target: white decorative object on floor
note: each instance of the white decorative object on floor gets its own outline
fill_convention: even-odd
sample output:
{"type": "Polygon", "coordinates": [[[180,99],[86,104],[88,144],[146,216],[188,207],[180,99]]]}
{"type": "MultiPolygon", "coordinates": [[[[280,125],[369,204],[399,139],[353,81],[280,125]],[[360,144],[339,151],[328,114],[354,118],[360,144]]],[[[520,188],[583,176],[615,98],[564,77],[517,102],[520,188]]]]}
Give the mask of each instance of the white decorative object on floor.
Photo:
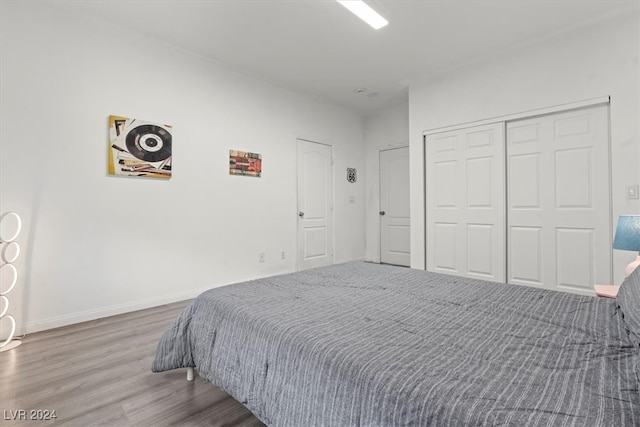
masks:
{"type": "Polygon", "coordinates": [[[17,282],[18,273],[16,268],[13,264],[17,259],[20,253],[20,245],[15,241],[20,234],[22,225],[20,216],[14,212],[8,212],[0,216],[0,245],[2,245],[0,252],[0,257],[2,261],[0,268],[0,276],[3,281],[0,288],[0,301],[2,301],[2,307],[0,315],[0,322],[6,318],[10,324],[10,332],[8,336],[4,341],[0,342],[0,352],[9,350],[17,347],[22,343],[14,339],[16,327],[16,322],[14,317],[6,314],[9,308],[9,300],[7,296],[15,287],[17,282]],[[1,288],[5,286],[4,279],[9,274],[11,274],[10,285],[4,289],[1,288]]]}

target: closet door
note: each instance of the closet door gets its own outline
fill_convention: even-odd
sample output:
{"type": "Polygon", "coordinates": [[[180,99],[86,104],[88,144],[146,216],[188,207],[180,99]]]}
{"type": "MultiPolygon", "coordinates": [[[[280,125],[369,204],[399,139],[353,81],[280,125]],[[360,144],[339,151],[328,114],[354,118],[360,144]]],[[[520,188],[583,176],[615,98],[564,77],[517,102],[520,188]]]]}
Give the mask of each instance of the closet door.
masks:
{"type": "Polygon", "coordinates": [[[506,274],[505,223],[505,180],[504,122],[425,136],[426,194],[426,258],[428,271],[438,272],[505,283],[506,274]]]}
{"type": "Polygon", "coordinates": [[[608,105],[593,107],[515,121],[507,123],[508,242],[508,282],[592,295],[593,283],[611,283],[610,199],[608,105]]]}

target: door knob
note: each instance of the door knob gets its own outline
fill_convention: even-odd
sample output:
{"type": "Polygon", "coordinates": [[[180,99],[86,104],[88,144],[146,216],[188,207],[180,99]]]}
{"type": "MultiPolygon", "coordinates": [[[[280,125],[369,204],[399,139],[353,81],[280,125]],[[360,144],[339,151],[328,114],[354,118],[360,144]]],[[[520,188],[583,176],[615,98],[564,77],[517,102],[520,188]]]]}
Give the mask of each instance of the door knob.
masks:
{"type": "Polygon", "coordinates": [[[300,212],[298,213],[299,217],[303,218],[304,216],[304,212],[300,212]]]}
{"type": "Polygon", "coordinates": [[[382,216],[386,215],[385,214],[385,211],[381,211],[378,213],[382,216]]]}

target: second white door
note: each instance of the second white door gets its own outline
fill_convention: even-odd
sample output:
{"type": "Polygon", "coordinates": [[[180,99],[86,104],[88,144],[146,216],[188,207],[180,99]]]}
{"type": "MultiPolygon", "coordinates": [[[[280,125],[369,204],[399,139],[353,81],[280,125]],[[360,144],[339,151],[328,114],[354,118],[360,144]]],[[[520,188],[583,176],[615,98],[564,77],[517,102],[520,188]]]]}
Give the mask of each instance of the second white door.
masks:
{"type": "Polygon", "coordinates": [[[301,270],[333,264],[333,194],[332,165],[332,150],[331,146],[299,139],[297,143],[297,174],[298,236],[298,270],[301,270]]]}
{"type": "Polygon", "coordinates": [[[409,147],[404,147],[395,149],[380,151],[380,262],[385,263],[406,266],[410,266],[410,234],[409,165],[409,147]]]}

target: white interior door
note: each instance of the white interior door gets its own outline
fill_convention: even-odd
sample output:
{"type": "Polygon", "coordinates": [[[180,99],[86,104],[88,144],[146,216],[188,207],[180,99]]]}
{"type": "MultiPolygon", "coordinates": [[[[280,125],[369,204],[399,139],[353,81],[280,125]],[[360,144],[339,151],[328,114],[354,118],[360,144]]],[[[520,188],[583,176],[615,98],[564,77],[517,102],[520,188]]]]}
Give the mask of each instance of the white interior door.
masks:
{"type": "Polygon", "coordinates": [[[601,105],[593,107],[509,122],[507,128],[508,236],[509,282],[580,293],[593,294],[593,283],[611,283],[611,256],[608,106],[601,105]]]}
{"type": "Polygon", "coordinates": [[[409,181],[410,177],[409,170],[409,147],[403,147],[395,149],[380,151],[380,262],[405,266],[410,266],[410,218],[409,181]]]}
{"type": "Polygon", "coordinates": [[[333,264],[333,194],[332,165],[332,150],[331,146],[299,139],[297,143],[297,174],[298,234],[297,263],[300,270],[333,264]]]}
{"type": "Polygon", "coordinates": [[[425,137],[426,193],[426,252],[427,270],[432,271],[505,283],[506,275],[506,256],[505,183],[504,122],[429,135],[425,137]]]}

